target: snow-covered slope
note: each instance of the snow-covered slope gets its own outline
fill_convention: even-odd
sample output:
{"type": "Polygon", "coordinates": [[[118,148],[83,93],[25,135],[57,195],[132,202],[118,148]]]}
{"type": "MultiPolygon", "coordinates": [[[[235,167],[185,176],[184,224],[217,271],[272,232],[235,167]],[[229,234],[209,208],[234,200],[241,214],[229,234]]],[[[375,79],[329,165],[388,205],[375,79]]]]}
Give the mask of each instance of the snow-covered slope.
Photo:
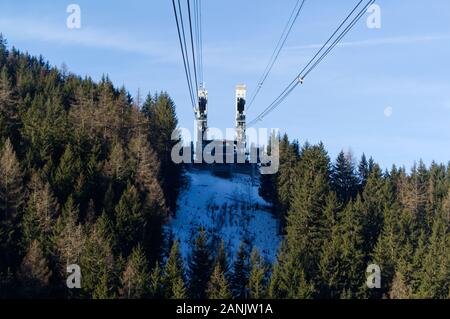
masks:
{"type": "Polygon", "coordinates": [[[274,261],[280,241],[280,237],[277,232],[278,228],[278,222],[270,212],[270,206],[258,194],[258,188],[257,181],[253,181],[249,175],[239,174],[233,174],[231,178],[225,179],[213,175],[207,171],[194,170],[186,172],[186,176],[189,182],[187,189],[182,192],[178,200],[178,209],[174,217],[169,224],[169,230],[175,239],[179,240],[183,258],[187,258],[191,252],[192,245],[198,233],[199,228],[203,227],[212,243],[219,243],[223,238],[229,257],[234,258],[241,242],[245,241],[251,247],[255,246],[268,261],[274,261]]]}

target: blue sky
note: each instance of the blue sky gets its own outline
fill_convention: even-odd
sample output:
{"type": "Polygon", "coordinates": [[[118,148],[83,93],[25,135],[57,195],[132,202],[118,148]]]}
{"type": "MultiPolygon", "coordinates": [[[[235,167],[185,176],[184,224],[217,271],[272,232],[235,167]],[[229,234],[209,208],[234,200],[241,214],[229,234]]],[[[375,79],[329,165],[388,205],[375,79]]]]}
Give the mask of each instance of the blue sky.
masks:
{"type": "MultiPolygon", "coordinates": [[[[309,77],[303,86],[298,87],[278,109],[258,124],[259,127],[278,128],[301,141],[324,142],[332,158],[342,149],[352,151],[357,158],[363,152],[372,156],[384,167],[390,167],[393,163],[410,167],[416,160],[447,162],[450,158],[450,1],[446,0],[378,0],[382,13],[382,29],[368,29],[364,18],[322,64],[309,77]],[[386,109],[393,111],[386,117],[386,109]]],[[[54,65],[66,64],[71,72],[99,79],[106,72],[116,85],[124,85],[134,96],[139,89],[143,93],[167,90],[175,100],[181,127],[193,128],[193,117],[188,95],[170,0],[95,1],[89,0],[56,1],[2,0],[0,4],[0,30],[8,40],[9,44],[35,55],[41,54],[54,65]],[[71,2],[81,5],[82,29],[69,31],[66,26],[66,8],[71,2]]],[[[236,84],[245,83],[251,93],[269,58],[296,0],[269,1],[265,0],[203,0],[204,62],[204,76],[209,93],[209,125],[223,129],[234,126],[234,89],[236,84]]],[[[354,5],[357,0],[306,0],[304,11],[297,22],[279,59],[248,116],[250,120],[277,96],[299,71],[354,5]]]]}

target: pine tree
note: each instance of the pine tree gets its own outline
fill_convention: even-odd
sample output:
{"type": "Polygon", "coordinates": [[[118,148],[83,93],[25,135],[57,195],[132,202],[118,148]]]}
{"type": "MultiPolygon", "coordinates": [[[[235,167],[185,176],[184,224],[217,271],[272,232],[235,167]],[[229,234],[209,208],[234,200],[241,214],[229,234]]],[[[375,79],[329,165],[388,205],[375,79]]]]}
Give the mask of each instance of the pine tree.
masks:
{"type": "Polygon", "coordinates": [[[251,271],[250,271],[248,288],[249,290],[249,297],[252,299],[262,299],[266,297],[267,289],[267,280],[266,276],[267,272],[267,267],[264,261],[255,247],[251,253],[250,262],[250,267],[251,271]]]}
{"type": "Polygon", "coordinates": [[[192,253],[189,260],[189,293],[192,298],[197,299],[204,299],[206,296],[206,291],[208,283],[209,278],[212,270],[212,265],[211,252],[208,245],[205,229],[201,229],[195,241],[192,253]]]}
{"type": "Polygon", "coordinates": [[[230,288],[232,293],[235,298],[240,299],[244,299],[248,297],[248,283],[250,270],[249,269],[248,251],[247,250],[244,243],[241,243],[240,247],[233,265],[233,269],[232,273],[230,277],[230,288]]]}
{"type": "Polygon", "coordinates": [[[39,243],[35,239],[31,244],[23,260],[17,275],[21,284],[21,292],[25,298],[38,298],[47,297],[50,291],[50,278],[52,274],[51,270],[49,268],[47,259],[44,255],[39,243]]]}
{"type": "Polygon", "coordinates": [[[230,299],[231,295],[225,275],[221,267],[220,263],[216,263],[216,264],[209,280],[207,288],[207,297],[210,299],[230,299]]]}
{"type": "Polygon", "coordinates": [[[122,286],[120,292],[121,297],[129,299],[139,299],[147,296],[148,292],[148,288],[150,274],[149,273],[147,264],[147,260],[141,246],[138,246],[134,248],[130,256],[129,256],[126,268],[122,275],[121,282],[122,286]]]}
{"type": "Polygon", "coordinates": [[[177,293],[180,291],[180,283],[184,281],[184,268],[182,258],[180,254],[178,241],[174,241],[168,258],[164,267],[163,275],[164,289],[164,294],[165,298],[176,298],[177,293]]]}

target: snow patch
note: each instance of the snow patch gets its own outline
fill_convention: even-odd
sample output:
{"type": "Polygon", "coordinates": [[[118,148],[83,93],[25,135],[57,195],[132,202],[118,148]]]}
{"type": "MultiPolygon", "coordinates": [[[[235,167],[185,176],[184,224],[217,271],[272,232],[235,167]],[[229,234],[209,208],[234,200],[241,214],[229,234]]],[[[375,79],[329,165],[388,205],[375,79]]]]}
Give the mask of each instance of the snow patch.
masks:
{"type": "Polygon", "coordinates": [[[177,212],[168,225],[168,231],[172,234],[174,239],[179,240],[182,257],[186,260],[189,256],[194,242],[200,228],[204,228],[213,245],[218,244],[223,238],[229,258],[233,260],[238,250],[241,242],[245,242],[251,247],[257,247],[263,257],[270,262],[274,262],[281,238],[278,234],[278,220],[270,213],[270,206],[258,193],[258,185],[257,180],[252,180],[251,176],[243,174],[233,174],[231,178],[221,178],[213,175],[208,171],[192,170],[185,173],[190,185],[181,193],[177,202],[178,206],[177,212]]]}

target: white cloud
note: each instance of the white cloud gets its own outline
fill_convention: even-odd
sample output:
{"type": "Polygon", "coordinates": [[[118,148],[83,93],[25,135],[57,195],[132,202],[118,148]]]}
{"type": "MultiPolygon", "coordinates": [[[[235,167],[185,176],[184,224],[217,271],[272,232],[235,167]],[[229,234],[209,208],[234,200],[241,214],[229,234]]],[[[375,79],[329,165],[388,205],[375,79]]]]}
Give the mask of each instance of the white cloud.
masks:
{"type": "MultiPolygon", "coordinates": [[[[450,35],[421,35],[417,36],[408,36],[390,37],[374,39],[363,40],[359,41],[341,42],[336,46],[343,47],[369,46],[384,45],[399,45],[414,44],[422,42],[426,42],[448,40],[450,39],[450,35]]],[[[313,49],[317,49],[321,48],[324,44],[307,44],[309,45],[293,46],[287,47],[287,50],[298,50],[313,49]]]]}
{"type": "MultiPolygon", "coordinates": [[[[205,46],[205,64],[214,67],[220,67],[234,72],[238,66],[240,71],[253,72],[262,72],[268,61],[270,51],[257,47],[250,47],[247,45],[239,45],[236,43],[219,43],[205,46]]],[[[418,36],[408,36],[390,37],[357,41],[341,42],[336,46],[343,47],[361,47],[383,45],[405,45],[426,42],[450,40],[450,35],[420,35],[418,36]]],[[[316,50],[321,48],[324,44],[308,44],[304,45],[290,46],[284,48],[273,72],[278,73],[283,73],[296,68],[309,60],[309,56],[304,52],[307,50],[316,50]]]]}
{"type": "Polygon", "coordinates": [[[174,50],[160,43],[149,41],[144,41],[133,37],[128,34],[120,34],[115,31],[107,32],[87,27],[75,30],[69,30],[64,23],[57,27],[46,24],[33,22],[23,19],[14,19],[2,18],[0,21],[0,28],[6,37],[13,35],[19,38],[32,39],[65,45],[78,46],[127,52],[145,55],[156,58],[160,61],[171,61],[179,57],[174,55],[174,50]]]}

